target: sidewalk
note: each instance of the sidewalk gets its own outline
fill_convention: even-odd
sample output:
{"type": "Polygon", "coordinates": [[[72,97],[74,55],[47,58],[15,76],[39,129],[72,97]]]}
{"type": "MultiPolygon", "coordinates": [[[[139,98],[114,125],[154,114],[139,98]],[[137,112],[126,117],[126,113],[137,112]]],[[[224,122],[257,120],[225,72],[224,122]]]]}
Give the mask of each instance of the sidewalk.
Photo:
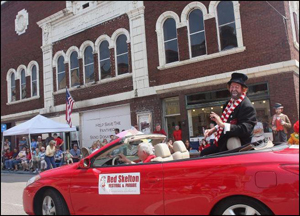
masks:
{"type": "Polygon", "coordinates": [[[31,175],[29,174],[33,175],[37,175],[39,173],[34,173],[30,171],[15,171],[1,170],[1,173],[18,174],[25,174],[29,175],[27,174],[31,175]]]}

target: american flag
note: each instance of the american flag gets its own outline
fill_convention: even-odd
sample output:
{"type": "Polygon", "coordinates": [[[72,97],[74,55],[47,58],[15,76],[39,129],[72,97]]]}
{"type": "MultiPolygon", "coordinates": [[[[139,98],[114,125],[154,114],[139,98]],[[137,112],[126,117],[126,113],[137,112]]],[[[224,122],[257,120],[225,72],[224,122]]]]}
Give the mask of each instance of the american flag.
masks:
{"type": "Polygon", "coordinates": [[[66,120],[71,128],[72,126],[71,116],[74,102],[75,102],[70,94],[69,90],[66,87],[66,120]]]}

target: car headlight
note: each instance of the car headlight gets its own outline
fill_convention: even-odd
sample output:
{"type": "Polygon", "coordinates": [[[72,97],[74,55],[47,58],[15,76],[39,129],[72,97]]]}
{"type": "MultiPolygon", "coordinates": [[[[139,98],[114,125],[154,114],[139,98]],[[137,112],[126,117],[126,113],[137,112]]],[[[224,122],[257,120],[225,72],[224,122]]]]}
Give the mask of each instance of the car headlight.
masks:
{"type": "Polygon", "coordinates": [[[41,176],[39,175],[37,175],[33,177],[28,180],[26,187],[33,183],[41,178],[41,176]]]}

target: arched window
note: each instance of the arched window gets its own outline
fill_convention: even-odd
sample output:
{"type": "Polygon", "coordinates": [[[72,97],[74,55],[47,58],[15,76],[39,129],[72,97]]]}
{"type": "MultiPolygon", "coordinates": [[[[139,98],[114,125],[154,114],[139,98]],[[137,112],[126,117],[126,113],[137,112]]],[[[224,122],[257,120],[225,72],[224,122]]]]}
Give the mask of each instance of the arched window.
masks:
{"type": "Polygon", "coordinates": [[[11,77],[11,90],[10,88],[11,92],[11,98],[10,100],[11,102],[16,101],[16,88],[15,79],[15,75],[16,74],[12,73],[10,79],[11,77]]]}
{"type": "Polygon", "coordinates": [[[37,80],[37,68],[35,65],[32,67],[31,82],[31,96],[37,96],[37,83],[38,85],[37,80]]]}
{"type": "Polygon", "coordinates": [[[20,90],[21,96],[20,98],[23,99],[27,98],[26,97],[26,79],[25,72],[24,68],[21,72],[21,80],[20,84],[21,88],[20,86],[21,92],[20,90]]]}
{"type": "Polygon", "coordinates": [[[61,55],[58,59],[57,68],[57,82],[58,80],[57,86],[57,90],[64,89],[66,86],[66,77],[64,61],[64,57],[62,56],[61,55]]]}
{"type": "Polygon", "coordinates": [[[178,56],[178,52],[177,33],[176,24],[174,19],[170,18],[168,18],[164,23],[163,27],[164,33],[164,41],[165,53],[166,63],[168,63],[175,62],[179,60],[178,56]]]}
{"type": "Polygon", "coordinates": [[[78,53],[75,51],[73,51],[70,57],[70,75],[71,87],[72,87],[80,85],[80,75],[79,68],[78,53]]]}
{"type": "Polygon", "coordinates": [[[85,78],[85,83],[93,82],[95,80],[94,71],[94,59],[92,51],[93,51],[91,46],[87,46],[84,52],[84,60],[85,78]]]}
{"type": "Polygon", "coordinates": [[[233,48],[238,47],[237,40],[236,27],[234,11],[233,4],[231,1],[222,1],[218,4],[217,9],[218,22],[219,34],[220,50],[227,50],[233,48]]]}
{"type": "Polygon", "coordinates": [[[106,40],[102,42],[101,43],[99,47],[100,53],[100,69],[101,79],[110,78],[111,76],[111,70],[110,53],[108,40],[107,42],[106,40]]]}
{"type": "Polygon", "coordinates": [[[189,22],[189,29],[190,49],[190,57],[194,57],[207,54],[206,53],[206,49],[205,30],[204,25],[203,14],[201,10],[197,9],[192,11],[189,15],[188,24],[189,22]]]}
{"type": "Polygon", "coordinates": [[[124,74],[129,72],[129,66],[128,53],[128,49],[126,40],[127,40],[126,36],[123,34],[119,36],[118,37],[116,41],[117,50],[116,48],[117,53],[117,57],[116,55],[117,61],[117,74],[119,75],[124,74]]]}

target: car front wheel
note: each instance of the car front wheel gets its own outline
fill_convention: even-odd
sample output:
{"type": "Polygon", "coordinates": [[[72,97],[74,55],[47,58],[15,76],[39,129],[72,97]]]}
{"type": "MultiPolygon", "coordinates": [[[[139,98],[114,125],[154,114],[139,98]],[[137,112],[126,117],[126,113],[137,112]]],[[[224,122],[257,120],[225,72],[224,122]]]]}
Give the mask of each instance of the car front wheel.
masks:
{"type": "Polygon", "coordinates": [[[273,215],[273,213],[263,204],[256,200],[250,198],[244,197],[233,197],[220,202],[214,209],[212,213],[212,215],[273,215]]]}
{"type": "Polygon", "coordinates": [[[57,192],[55,190],[49,189],[44,194],[42,204],[42,215],[69,215],[69,212],[66,204],[62,196],[57,192]]]}

